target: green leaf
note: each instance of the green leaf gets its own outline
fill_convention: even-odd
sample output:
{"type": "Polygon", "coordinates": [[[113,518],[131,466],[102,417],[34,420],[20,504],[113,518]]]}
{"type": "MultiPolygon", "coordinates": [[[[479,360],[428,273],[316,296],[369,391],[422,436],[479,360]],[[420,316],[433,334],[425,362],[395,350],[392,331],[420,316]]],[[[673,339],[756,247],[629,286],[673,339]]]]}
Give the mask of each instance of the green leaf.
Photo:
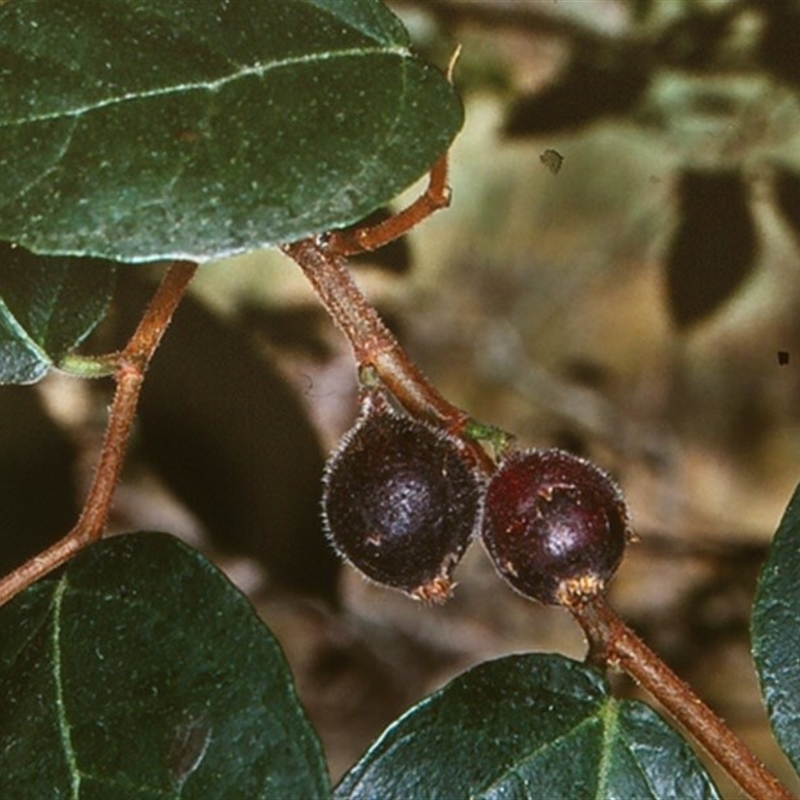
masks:
{"type": "Polygon", "coordinates": [[[403,25],[377,0],[118,0],[112,3],[89,3],[72,0],[14,0],[0,4],[0,235],[41,253],[93,254],[132,262],[179,256],[197,261],[300,238],[357,221],[398,193],[426,171],[449,144],[462,122],[461,104],[442,74],[413,56],[403,25]]]}
{"type": "Polygon", "coordinates": [[[759,578],[751,622],[753,654],[768,713],[776,738],[798,772],[800,772],[800,487],[797,488],[780,523],[759,578]]]}
{"type": "Polygon", "coordinates": [[[600,674],[577,662],[555,655],[531,654],[505,658],[477,666],[425,700],[389,727],[335,790],[336,800],[426,798],[524,798],[553,800],[587,798],[717,798],[717,791],[687,744],[652,709],[638,702],[613,700],[600,674]]]}
{"type": "Polygon", "coordinates": [[[0,798],[162,798],[330,798],[328,779],[318,742],[300,706],[282,652],[244,597],[208,561],[173,538],[162,534],[135,534],[104,541],[74,558],[60,578],[39,582],[0,611],[0,798]]]}
{"type": "Polygon", "coordinates": [[[32,383],[43,377],[50,367],[84,339],[104,316],[114,290],[117,265],[100,259],[36,256],[19,247],[0,242],[0,383],[32,383]]]}

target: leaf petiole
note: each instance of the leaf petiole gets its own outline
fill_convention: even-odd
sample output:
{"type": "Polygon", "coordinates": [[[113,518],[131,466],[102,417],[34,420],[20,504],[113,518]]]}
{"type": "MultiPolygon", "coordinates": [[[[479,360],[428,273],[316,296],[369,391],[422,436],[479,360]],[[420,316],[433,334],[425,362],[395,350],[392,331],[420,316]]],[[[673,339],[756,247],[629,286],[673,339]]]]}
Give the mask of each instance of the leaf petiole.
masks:
{"type": "Polygon", "coordinates": [[[54,366],[60,371],[71,376],[84,379],[93,379],[113,376],[119,367],[120,353],[115,353],[96,356],[90,356],[74,353],[66,353],[54,366]]]}

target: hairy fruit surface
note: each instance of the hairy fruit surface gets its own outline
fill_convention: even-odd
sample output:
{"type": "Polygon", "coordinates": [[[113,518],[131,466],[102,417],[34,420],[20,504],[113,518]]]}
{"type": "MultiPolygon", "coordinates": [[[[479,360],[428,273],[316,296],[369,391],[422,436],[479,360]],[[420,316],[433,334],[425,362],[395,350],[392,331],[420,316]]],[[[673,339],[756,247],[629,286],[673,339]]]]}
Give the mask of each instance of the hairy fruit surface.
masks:
{"type": "Polygon", "coordinates": [[[483,542],[500,575],[522,594],[546,604],[568,605],[601,593],[619,565],[630,534],[629,518],[620,490],[608,475],[589,462],[560,449],[519,451],[503,461],[487,486],[482,527],[483,542]]]}
{"type": "Polygon", "coordinates": [[[457,441],[448,434],[391,410],[385,402],[372,399],[366,403],[361,418],[345,436],[339,448],[328,460],[324,481],[323,512],[329,538],[338,553],[370,579],[406,592],[417,599],[443,601],[451,594],[452,572],[476,530],[480,506],[480,480],[462,453],[457,441]]]}

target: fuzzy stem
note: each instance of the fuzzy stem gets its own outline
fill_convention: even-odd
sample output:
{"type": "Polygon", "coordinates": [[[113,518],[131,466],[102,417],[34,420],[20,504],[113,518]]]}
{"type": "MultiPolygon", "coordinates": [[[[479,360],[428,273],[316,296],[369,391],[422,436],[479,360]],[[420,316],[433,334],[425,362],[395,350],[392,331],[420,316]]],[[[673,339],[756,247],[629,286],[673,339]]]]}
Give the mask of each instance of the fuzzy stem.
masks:
{"type": "MultiPolygon", "coordinates": [[[[450,204],[450,190],[447,182],[448,170],[448,154],[444,154],[434,165],[430,172],[428,185],[424,193],[417,198],[412,204],[380,223],[370,226],[359,226],[333,231],[327,237],[327,244],[331,252],[335,252],[342,257],[375,250],[405,234],[423,220],[450,204]]],[[[461,48],[458,48],[451,61],[447,77],[452,78],[452,70],[461,48]]]]}
{"type": "MultiPolygon", "coordinates": [[[[323,305],[350,342],[360,371],[370,367],[377,374],[383,384],[406,410],[416,417],[429,420],[462,437],[472,420],[466,412],[449,402],[427,379],[409,357],[353,280],[343,258],[318,240],[309,239],[282,247],[283,251],[300,266],[323,305]]],[[[494,463],[479,445],[465,436],[464,446],[477,466],[489,475],[494,468],[494,463]]]]}
{"type": "Polygon", "coordinates": [[[650,693],[693,737],[720,765],[744,792],[756,800],[791,800],[792,796],[747,747],[726,725],[676,674],[621,621],[601,595],[588,602],[570,609],[589,640],[591,659],[609,666],[616,667],[627,673],[650,693]]]}
{"type": "Polygon", "coordinates": [[[283,251],[300,266],[324,306],[350,342],[359,367],[372,367],[387,387],[410,412],[421,417],[438,420],[449,427],[461,427],[468,417],[466,413],[449,402],[432,386],[410,359],[355,283],[341,256],[332,252],[323,243],[310,239],[283,247],[283,251]]]}

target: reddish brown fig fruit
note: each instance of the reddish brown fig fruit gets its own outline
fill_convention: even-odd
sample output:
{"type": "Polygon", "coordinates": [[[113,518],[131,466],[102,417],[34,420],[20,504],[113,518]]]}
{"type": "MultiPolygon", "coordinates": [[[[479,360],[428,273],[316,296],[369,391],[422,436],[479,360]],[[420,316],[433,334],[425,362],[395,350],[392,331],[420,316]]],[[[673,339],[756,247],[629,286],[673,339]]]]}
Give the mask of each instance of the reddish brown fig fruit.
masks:
{"type": "Polygon", "coordinates": [[[341,556],[372,580],[401,590],[418,599],[440,602],[448,598],[452,587],[451,575],[476,530],[480,507],[481,480],[464,456],[456,439],[444,432],[393,411],[379,396],[368,399],[361,417],[326,464],[322,510],[330,541],[341,556]]]}
{"type": "Polygon", "coordinates": [[[485,498],[482,531],[483,542],[501,576],[522,594],[546,604],[573,605],[604,591],[620,562],[627,542],[631,535],[627,510],[618,486],[608,475],[590,462],[562,450],[548,449],[514,453],[503,461],[489,483],[485,498]]]}

